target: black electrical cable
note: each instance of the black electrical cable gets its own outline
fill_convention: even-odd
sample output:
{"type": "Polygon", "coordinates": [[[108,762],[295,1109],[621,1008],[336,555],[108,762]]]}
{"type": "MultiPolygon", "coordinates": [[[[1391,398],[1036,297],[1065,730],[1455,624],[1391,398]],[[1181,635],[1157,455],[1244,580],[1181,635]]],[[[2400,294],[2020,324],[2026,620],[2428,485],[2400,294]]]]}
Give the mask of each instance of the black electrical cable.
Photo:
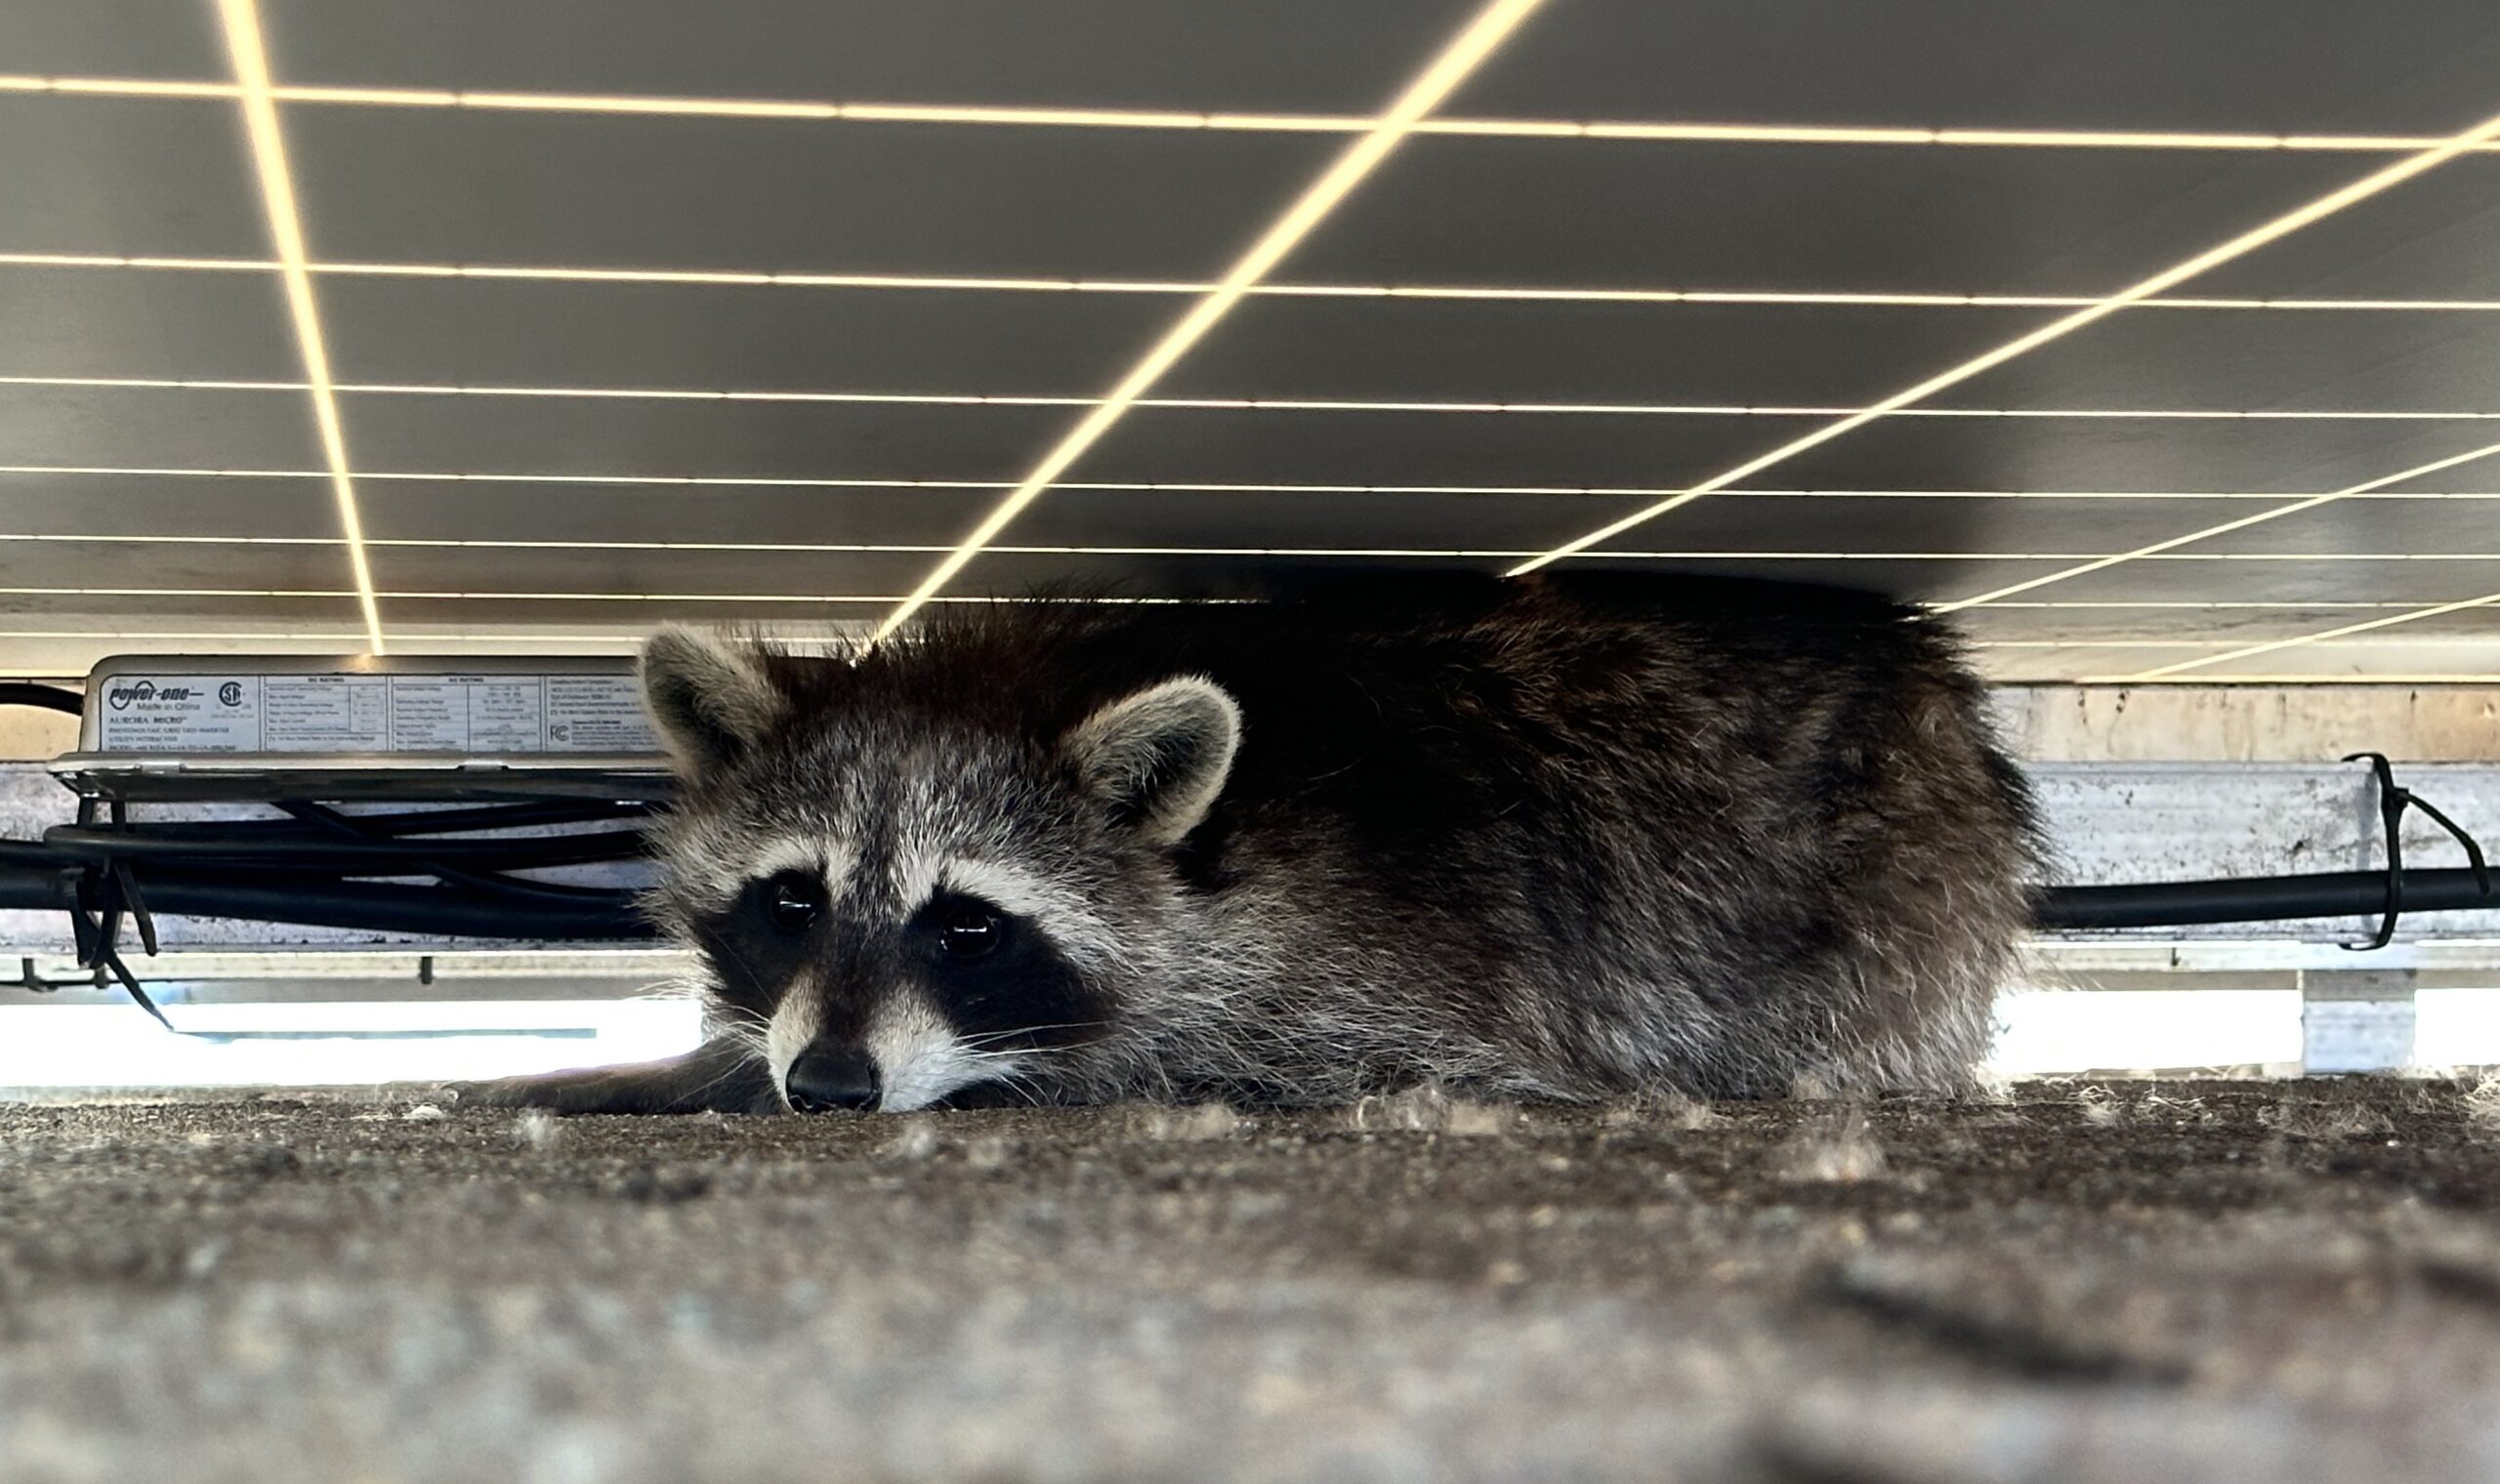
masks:
{"type": "MultiPolygon", "coordinates": [[[[619,894],[614,889],[539,882],[490,871],[479,872],[443,864],[434,853],[412,859],[410,864],[449,886],[459,886],[486,891],[560,898],[613,899],[619,894]]],[[[366,842],[374,838],[354,817],[320,804],[307,802],[285,802],[275,805],[295,818],[319,829],[332,837],[366,842]]],[[[116,867],[127,880],[128,862],[116,861],[116,867]]]]}
{"type": "Polygon", "coordinates": [[[302,837],[223,837],[207,833],[171,840],[146,832],[65,824],[44,831],[43,845],[76,860],[117,859],[202,864],[212,860],[302,868],[320,867],[361,874],[425,874],[427,860],[502,869],[597,863],[632,859],[647,853],[647,840],[639,830],[484,839],[432,840],[419,847],[394,841],[341,840],[309,833],[302,837]]]}
{"type": "Polygon", "coordinates": [[[339,811],[359,827],[394,836],[420,836],[478,830],[585,823],[646,817],[655,812],[655,805],[647,801],[550,799],[460,808],[350,813],[339,811]]]}
{"type": "MultiPolygon", "coordinates": [[[[2043,892],[2035,912],[2035,926],[2047,930],[2080,930],[2372,916],[2384,911],[2389,897],[2390,873],[2381,870],[2200,881],[2054,887],[2043,892]]],[[[2406,912],[2500,908],[2500,891],[2485,886],[2473,869],[2409,869],[2402,872],[2402,898],[2406,912]]]]}
{"type": "MultiPolygon", "coordinates": [[[[144,878],[147,903],[152,912],[383,931],[558,941],[644,941],[656,935],[626,891],[582,887],[579,901],[448,887],[343,881],[306,873],[203,873],[150,868],[144,878]]],[[[2373,915],[2385,905],[2387,873],[2360,871],[2298,876],[2048,888],[2039,896],[2034,925],[2044,930],[2069,931],[2373,915]]],[[[62,908],[74,895],[77,869],[26,858],[24,843],[0,843],[0,908],[62,908]]],[[[2411,911],[2500,909],[2500,891],[2485,893],[2468,869],[2419,869],[2405,872],[2404,890],[2411,911]]]]}
{"type": "MultiPolygon", "coordinates": [[[[108,954],[125,914],[139,923],[145,939],[154,913],[440,936],[556,941],[642,941],[656,935],[629,888],[535,881],[509,872],[647,858],[651,844],[639,827],[564,831],[565,826],[638,822],[656,811],[650,802],[551,798],[465,807],[348,810],[303,802],[276,804],[291,818],[133,823],[116,807],[110,825],[93,823],[93,810],[32,842],[0,840],[0,907],[68,909],[86,949],[108,954]],[[517,828],[559,831],[528,835],[491,834],[517,828]]],[[[2500,888],[2477,870],[2402,869],[2225,880],[2046,887],[2035,897],[2035,927],[2063,931],[2375,916],[2392,912],[2500,908],[2500,888]]],[[[76,696],[45,686],[0,683],[0,702],[42,691],[26,703],[75,709],[76,696]]]]}
{"type": "Polygon", "coordinates": [[[42,708],[76,716],[82,714],[83,702],[80,693],[54,686],[24,681],[0,681],[0,705],[16,705],[42,708]]]}
{"type": "MultiPolygon", "coordinates": [[[[629,899],[573,904],[545,900],[521,900],[444,887],[364,882],[279,880],[151,870],[145,877],[147,903],[154,913],[465,938],[515,938],[550,941],[638,941],[655,936],[655,930],[629,899]]],[[[76,902],[77,873],[18,864],[0,864],[0,909],[62,909],[76,902]]]]}
{"type": "MultiPolygon", "coordinates": [[[[456,833],[594,823],[647,817],[657,810],[648,802],[555,799],[456,808],[356,812],[332,810],[361,831],[396,840],[456,833]]],[[[143,828],[148,837],[175,840],[229,836],[240,841],[275,838],[330,839],[333,832],[298,817],[258,819],[147,821],[143,828]]],[[[292,806],[282,802],[274,806],[284,809],[292,806]]]]}

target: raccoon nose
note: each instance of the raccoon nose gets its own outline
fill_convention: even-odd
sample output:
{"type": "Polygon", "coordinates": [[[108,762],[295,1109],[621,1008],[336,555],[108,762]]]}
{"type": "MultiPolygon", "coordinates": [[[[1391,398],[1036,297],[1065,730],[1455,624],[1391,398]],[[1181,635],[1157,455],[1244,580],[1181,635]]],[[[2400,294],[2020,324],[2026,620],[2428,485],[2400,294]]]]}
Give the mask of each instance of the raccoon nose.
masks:
{"type": "Polygon", "coordinates": [[[875,1064],[860,1051],[814,1048],[803,1052],[790,1068],[785,1079],[785,1091],[792,1108],[809,1113],[869,1110],[878,1104],[882,1090],[875,1064]]]}

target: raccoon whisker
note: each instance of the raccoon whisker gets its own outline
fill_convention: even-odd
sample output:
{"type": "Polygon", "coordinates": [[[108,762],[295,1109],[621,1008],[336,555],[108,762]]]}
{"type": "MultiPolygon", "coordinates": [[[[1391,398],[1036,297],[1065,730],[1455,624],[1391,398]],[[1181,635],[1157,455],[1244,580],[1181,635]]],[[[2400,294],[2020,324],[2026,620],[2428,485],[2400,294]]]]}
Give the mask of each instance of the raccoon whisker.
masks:
{"type": "Polygon", "coordinates": [[[643,984],[628,992],[623,998],[639,1001],[679,999],[700,995],[702,987],[699,979],[689,974],[680,974],[670,978],[657,980],[643,984]]]}
{"type": "Polygon", "coordinates": [[[967,1062],[981,1062],[985,1064],[1003,1064],[1007,1067],[1020,1067],[1035,1058],[1020,1051],[956,1051],[967,1062]]]}
{"type": "Polygon", "coordinates": [[[997,1059],[1021,1060],[1068,1053],[1096,1044],[1095,1039],[1055,1046],[1041,1046],[1025,1048],[984,1049],[974,1047],[959,1047],[958,1053],[970,1058],[986,1060],[997,1059]]]}
{"type": "Polygon", "coordinates": [[[688,1100],[699,1103],[704,1094],[728,1082],[744,1070],[737,1065],[728,1067],[688,1094],[688,1100]]]}
{"type": "MultiPolygon", "coordinates": [[[[774,998],[771,992],[754,969],[733,953],[728,952],[725,948],[716,958],[735,969],[758,999],[769,1001],[774,998]]],[[[731,1007],[750,1014],[757,1013],[743,1007],[731,1007]]]]}
{"type": "Polygon", "coordinates": [[[1099,1028],[1107,1022],[1095,1021],[1091,1022],[1066,1022],[1021,1027],[963,1038],[962,1045],[969,1047],[979,1047],[1021,1036],[1033,1035],[1050,1031],[1099,1028]]]}
{"type": "Polygon", "coordinates": [[[759,1051],[764,1047],[769,1021],[762,1015],[742,1006],[720,1007],[720,1013],[712,1027],[715,1033],[725,1035],[749,1043],[759,1051]]]}
{"type": "Polygon", "coordinates": [[[983,1062],[1017,1062],[1044,1060],[1074,1051],[1076,1047],[1062,1048],[992,1049],[958,1049],[958,1054],[968,1060],[983,1062]]]}
{"type": "Polygon", "coordinates": [[[1046,1096],[1040,1085],[1022,1074],[1006,1070],[992,1075],[983,1080],[1006,1086],[1036,1104],[1046,1101],[1046,1096]]]}

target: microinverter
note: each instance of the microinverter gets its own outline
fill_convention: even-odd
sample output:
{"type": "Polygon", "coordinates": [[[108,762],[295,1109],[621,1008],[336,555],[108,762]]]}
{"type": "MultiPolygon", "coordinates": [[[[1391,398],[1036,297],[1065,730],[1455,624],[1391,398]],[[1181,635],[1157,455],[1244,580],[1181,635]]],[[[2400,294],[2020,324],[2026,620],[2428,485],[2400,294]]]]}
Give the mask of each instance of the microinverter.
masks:
{"type": "Polygon", "coordinates": [[[80,793],[111,798],[250,798],[394,794],[444,797],[521,793],[643,797],[664,791],[664,761],[646,715],[631,659],[620,657],[133,656],[104,658],[89,673],[77,750],[53,762],[52,771],[80,793]]]}

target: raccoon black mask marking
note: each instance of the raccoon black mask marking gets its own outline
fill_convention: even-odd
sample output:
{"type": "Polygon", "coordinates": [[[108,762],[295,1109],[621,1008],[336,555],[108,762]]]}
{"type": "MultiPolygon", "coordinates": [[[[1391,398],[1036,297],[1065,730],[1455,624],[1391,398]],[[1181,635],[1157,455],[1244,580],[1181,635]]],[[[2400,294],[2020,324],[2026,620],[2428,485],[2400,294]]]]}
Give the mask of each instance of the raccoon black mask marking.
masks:
{"type": "Polygon", "coordinates": [[[719,1080],[708,1093],[637,1083],[635,1105],[780,1104],[905,1109],[980,1099],[1089,1101],[1136,1095],[1326,1104],[1431,1078],[1497,1094],[1576,1098],[1661,1089],[1707,1094],[1781,1093],[1806,1077],[1834,1088],[1955,1086],[1985,1046],[1991,998],[2027,918],[2033,820],[2019,775],[1988,737],[1979,688],[1939,624],[1880,598],[1830,590],[1737,582],[1578,575],[1525,582],[1443,581],[1261,605],[1136,608],[1041,600],[947,615],[872,649],[814,660],[681,628],[655,635],[643,657],[648,703],[682,773],[654,910],[704,961],[719,1039],[688,1065],[719,1080]]]}

